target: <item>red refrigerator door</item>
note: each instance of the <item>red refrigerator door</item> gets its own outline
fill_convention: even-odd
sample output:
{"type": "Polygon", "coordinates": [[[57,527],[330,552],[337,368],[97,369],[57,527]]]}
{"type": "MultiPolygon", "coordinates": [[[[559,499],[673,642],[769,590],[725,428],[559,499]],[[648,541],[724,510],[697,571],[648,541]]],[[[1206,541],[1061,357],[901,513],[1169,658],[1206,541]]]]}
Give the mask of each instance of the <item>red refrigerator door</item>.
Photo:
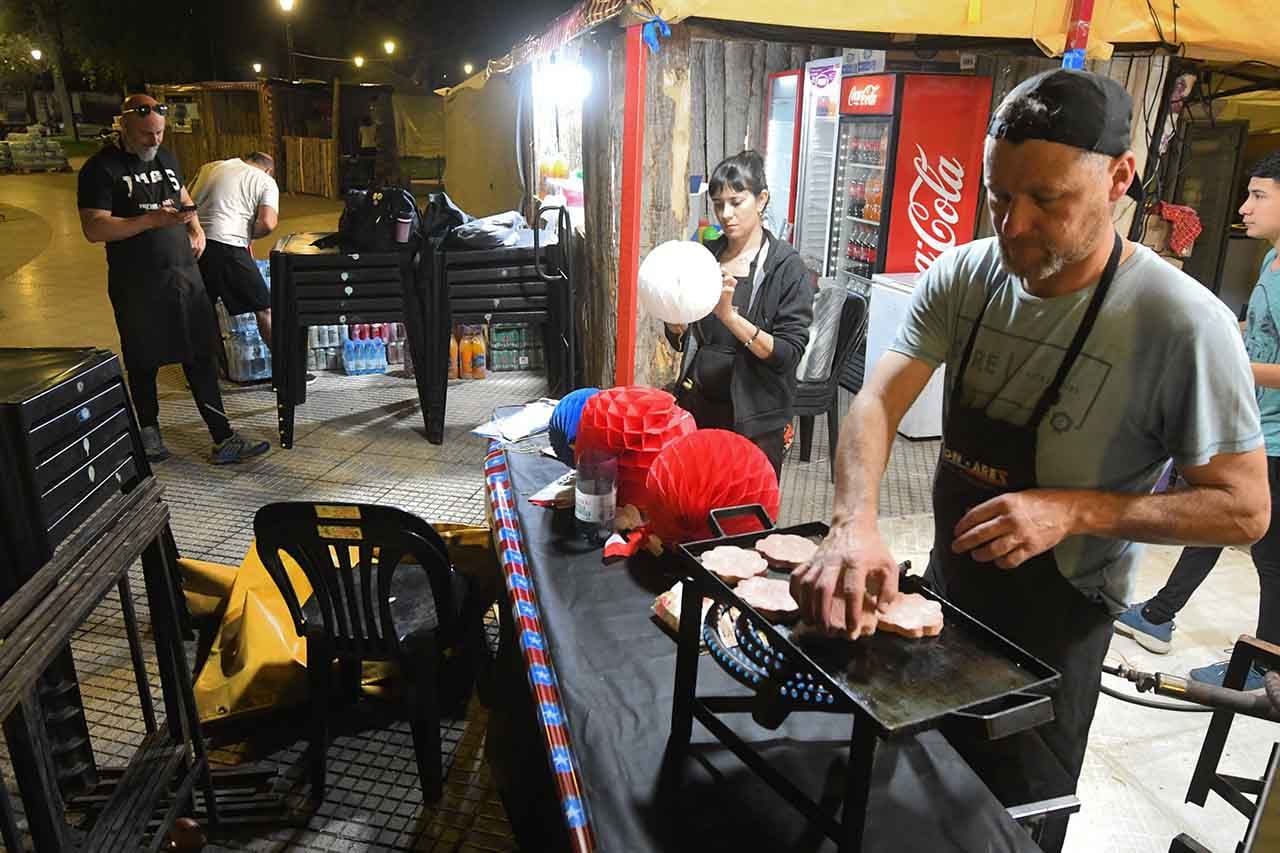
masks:
{"type": "Polygon", "coordinates": [[[980,194],[983,146],[990,109],[992,82],[990,78],[942,75],[908,75],[904,82],[899,107],[898,139],[895,151],[885,272],[892,273],[924,272],[944,250],[972,240],[976,227],[977,204],[980,194]]]}

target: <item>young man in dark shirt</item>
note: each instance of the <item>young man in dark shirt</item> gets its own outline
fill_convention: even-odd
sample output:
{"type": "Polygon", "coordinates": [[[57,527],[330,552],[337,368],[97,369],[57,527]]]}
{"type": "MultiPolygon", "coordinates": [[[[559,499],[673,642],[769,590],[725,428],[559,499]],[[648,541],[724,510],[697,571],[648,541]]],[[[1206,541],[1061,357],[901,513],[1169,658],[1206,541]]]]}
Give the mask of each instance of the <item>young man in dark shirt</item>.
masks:
{"type": "Polygon", "coordinates": [[[213,437],[212,463],[234,463],[267,452],[266,441],[250,441],[233,431],[223,410],[213,349],[216,324],[196,263],[205,246],[205,237],[182,179],[176,158],[162,146],[167,108],[147,95],[133,95],[123,103],[119,139],[109,142],[83,165],[79,175],[78,204],[83,233],[90,242],[105,242],[108,265],[108,289],[121,341],[123,357],[148,459],[159,462],[169,457],[158,428],[157,371],[162,364],[181,363],[198,408],[213,437]]]}

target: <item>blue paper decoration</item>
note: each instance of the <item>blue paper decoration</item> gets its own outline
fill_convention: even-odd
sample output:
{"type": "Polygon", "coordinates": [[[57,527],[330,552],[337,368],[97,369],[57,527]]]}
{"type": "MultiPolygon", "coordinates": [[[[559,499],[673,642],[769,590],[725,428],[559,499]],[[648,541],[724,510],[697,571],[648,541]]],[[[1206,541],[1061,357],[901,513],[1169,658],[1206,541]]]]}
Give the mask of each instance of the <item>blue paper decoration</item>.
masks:
{"type": "Polygon", "coordinates": [[[599,388],[583,388],[574,391],[562,398],[553,411],[549,424],[550,441],[558,459],[571,467],[575,465],[574,451],[572,446],[575,441],[582,412],[587,401],[599,392],[599,388]]]}

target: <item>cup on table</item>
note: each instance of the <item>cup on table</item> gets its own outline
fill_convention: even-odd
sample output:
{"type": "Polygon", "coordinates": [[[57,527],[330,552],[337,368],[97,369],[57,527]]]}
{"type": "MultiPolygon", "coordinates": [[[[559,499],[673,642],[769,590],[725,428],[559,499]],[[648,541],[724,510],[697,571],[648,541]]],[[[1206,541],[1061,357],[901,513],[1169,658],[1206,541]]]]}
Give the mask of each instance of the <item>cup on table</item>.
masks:
{"type": "Polygon", "coordinates": [[[397,217],[395,231],[395,239],[397,243],[403,244],[409,241],[410,230],[412,223],[412,216],[403,214],[397,217]]]}

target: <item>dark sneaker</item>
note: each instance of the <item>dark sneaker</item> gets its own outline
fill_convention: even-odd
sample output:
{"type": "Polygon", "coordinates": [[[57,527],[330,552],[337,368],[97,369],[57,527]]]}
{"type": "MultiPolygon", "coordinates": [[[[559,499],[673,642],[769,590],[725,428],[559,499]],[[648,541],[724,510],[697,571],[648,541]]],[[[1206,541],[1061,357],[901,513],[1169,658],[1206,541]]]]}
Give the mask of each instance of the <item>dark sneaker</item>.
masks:
{"type": "MultiPolygon", "coordinates": [[[[1222,661],[1217,663],[1193,669],[1189,673],[1190,679],[1202,683],[1222,687],[1229,661],[1222,661]]],[[[1264,688],[1264,673],[1255,666],[1249,670],[1243,690],[1247,691],[1260,690],[1264,688]]]]}
{"type": "Polygon", "coordinates": [[[141,439],[145,455],[149,462],[163,462],[172,455],[164,444],[158,426],[141,427],[141,439]]]}
{"type": "Polygon", "coordinates": [[[1143,601],[1132,605],[1115,620],[1114,626],[1117,633],[1131,638],[1145,649],[1157,654],[1167,654],[1171,649],[1171,641],[1174,624],[1172,620],[1162,624],[1151,623],[1143,615],[1143,609],[1147,602],[1143,601]]]}
{"type": "Polygon", "coordinates": [[[249,441],[237,432],[222,442],[214,445],[210,458],[211,464],[220,465],[238,463],[263,454],[269,450],[269,441],[249,441]]]}
{"type": "Polygon", "coordinates": [[[318,378],[316,374],[312,373],[307,373],[305,377],[305,384],[310,385],[317,381],[318,378]]]}

